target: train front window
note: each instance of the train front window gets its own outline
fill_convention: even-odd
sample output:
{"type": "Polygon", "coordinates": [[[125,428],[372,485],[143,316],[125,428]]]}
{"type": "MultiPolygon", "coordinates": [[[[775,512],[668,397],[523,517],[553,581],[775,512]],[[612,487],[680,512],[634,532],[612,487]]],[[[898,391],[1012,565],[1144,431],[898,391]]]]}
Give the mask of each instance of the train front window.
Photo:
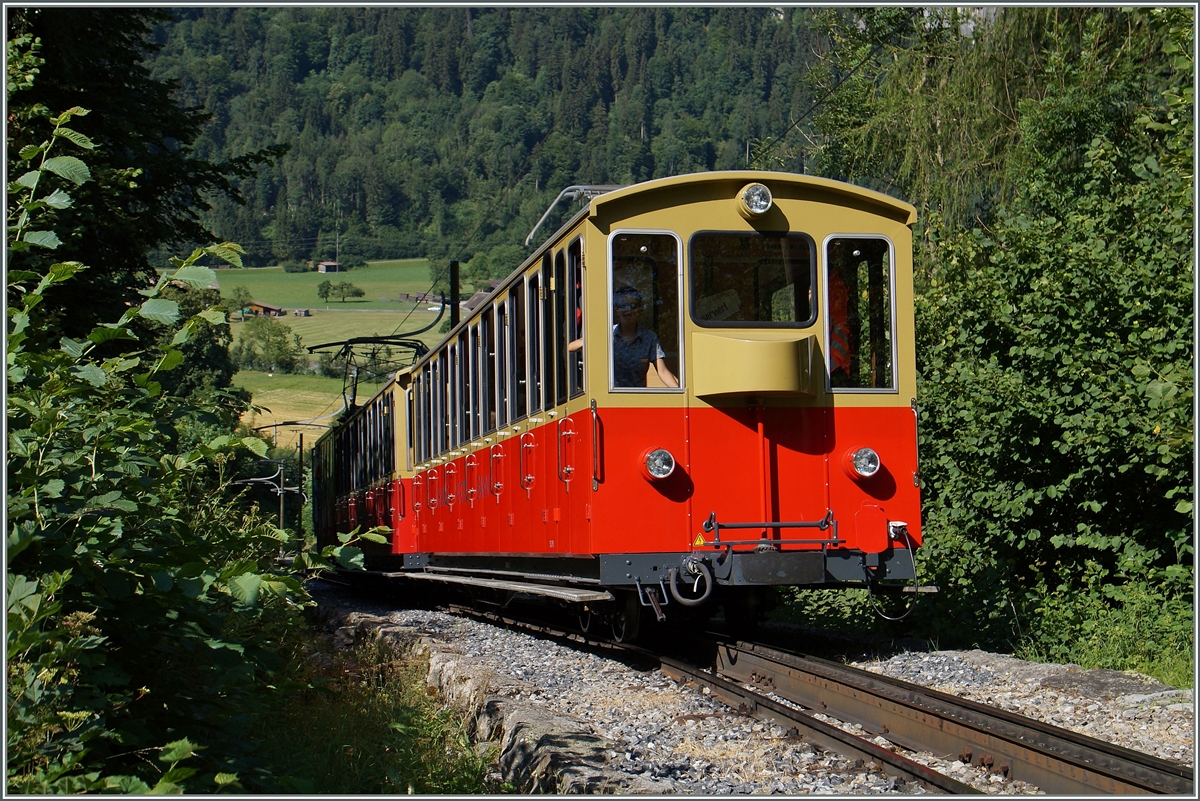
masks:
{"type": "Polygon", "coordinates": [[[728,232],[705,232],[694,235],[690,243],[691,317],[698,325],[709,327],[807,327],[815,320],[812,291],[815,268],[814,249],[809,238],[802,234],[771,234],[728,232]]]}
{"type": "Polygon", "coordinates": [[[879,238],[860,238],[842,237],[829,240],[826,249],[827,356],[831,389],[894,390],[896,386],[894,359],[895,330],[892,259],[889,241],[879,238]]]}
{"type": "Polygon", "coordinates": [[[680,284],[678,240],[671,234],[620,232],[610,238],[610,310],[611,318],[610,366],[611,388],[619,390],[628,389],[670,391],[681,387],[680,284]]]}

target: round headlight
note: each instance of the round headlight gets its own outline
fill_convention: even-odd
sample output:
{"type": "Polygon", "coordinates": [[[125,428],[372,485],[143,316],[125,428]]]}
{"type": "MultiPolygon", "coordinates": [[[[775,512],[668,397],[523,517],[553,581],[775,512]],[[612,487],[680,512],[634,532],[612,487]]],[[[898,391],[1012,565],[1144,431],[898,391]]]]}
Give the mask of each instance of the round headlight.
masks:
{"type": "Polygon", "coordinates": [[[643,464],[646,475],[652,480],[662,480],[670,476],[674,471],[676,464],[674,457],[670,452],[664,449],[659,448],[648,451],[643,458],[643,464]]]}
{"type": "Polygon", "coordinates": [[[880,469],[881,464],[879,456],[873,449],[864,447],[857,450],[851,455],[851,462],[854,472],[864,478],[872,476],[880,469]]]}
{"type": "Polygon", "coordinates": [[[766,213],[771,209],[773,202],[772,194],[766,186],[760,183],[752,183],[744,187],[739,194],[739,211],[747,218],[757,217],[766,213]]]}

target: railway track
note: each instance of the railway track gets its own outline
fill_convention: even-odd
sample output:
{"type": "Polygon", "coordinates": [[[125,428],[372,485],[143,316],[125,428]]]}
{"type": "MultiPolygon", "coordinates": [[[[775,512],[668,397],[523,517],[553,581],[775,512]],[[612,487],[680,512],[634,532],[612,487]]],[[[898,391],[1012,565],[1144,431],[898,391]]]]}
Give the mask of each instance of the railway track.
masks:
{"type": "Polygon", "coordinates": [[[814,713],[819,712],[859,726],[905,748],[952,757],[1037,786],[1050,794],[1174,794],[1194,797],[1193,769],[1034,720],[898,680],[821,659],[780,651],[760,644],[739,642],[717,644],[713,672],[734,684],[754,686],[764,697],[775,695],[814,713]]]}
{"type": "Polygon", "coordinates": [[[1029,784],[1055,795],[1164,794],[1194,797],[1193,769],[1021,716],[901,681],[814,657],[786,652],[759,643],[723,641],[706,638],[664,641],[664,647],[652,649],[597,640],[559,626],[525,619],[506,613],[454,606],[454,611],[580,643],[623,651],[658,662],[664,674],[679,682],[708,688],[710,693],[744,714],[778,723],[813,744],[855,760],[873,762],[900,782],[913,782],[931,792],[966,794],[980,791],[873,741],[878,736],[911,752],[928,752],[945,759],[956,760],[1029,784]],[[826,717],[863,727],[869,736],[858,736],[820,718],[826,717]]]}

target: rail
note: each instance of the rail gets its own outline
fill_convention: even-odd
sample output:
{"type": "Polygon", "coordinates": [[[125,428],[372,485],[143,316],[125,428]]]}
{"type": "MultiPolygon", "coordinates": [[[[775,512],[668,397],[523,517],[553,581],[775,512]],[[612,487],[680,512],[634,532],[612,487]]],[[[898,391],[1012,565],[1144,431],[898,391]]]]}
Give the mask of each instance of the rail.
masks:
{"type": "Polygon", "coordinates": [[[1193,769],[1034,720],[898,680],[813,657],[785,653],[756,643],[719,644],[715,671],[732,681],[749,683],[809,709],[822,711],[843,721],[855,723],[906,748],[948,755],[1039,787],[1048,793],[1066,795],[1152,793],[1178,794],[1194,797],[1193,769]]]}

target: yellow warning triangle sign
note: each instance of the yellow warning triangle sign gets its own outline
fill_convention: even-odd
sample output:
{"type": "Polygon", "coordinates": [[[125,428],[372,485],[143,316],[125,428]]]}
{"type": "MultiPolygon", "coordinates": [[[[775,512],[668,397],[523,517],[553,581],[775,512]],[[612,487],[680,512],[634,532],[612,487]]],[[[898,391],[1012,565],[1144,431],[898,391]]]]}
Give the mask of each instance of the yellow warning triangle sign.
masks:
{"type": "Polygon", "coordinates": [[[702,546],[706,544],[703,534],[698,534],[693,543],[696,547],[702,546]]]}

